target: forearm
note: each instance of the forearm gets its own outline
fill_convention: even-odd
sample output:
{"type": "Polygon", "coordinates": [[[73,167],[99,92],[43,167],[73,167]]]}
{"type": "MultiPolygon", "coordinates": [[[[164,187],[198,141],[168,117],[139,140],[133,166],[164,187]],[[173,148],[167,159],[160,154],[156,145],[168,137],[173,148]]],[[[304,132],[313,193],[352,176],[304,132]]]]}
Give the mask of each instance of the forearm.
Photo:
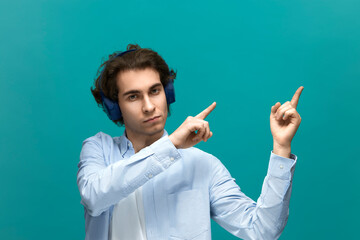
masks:
{"type": "Polygon", "coordinates": [[[289,154],[288,158],[278,155],[273,152],[270,159],[268,171],[263,184],[261,194],[257,202],[258,207],[257,214],[257,218],[261,219],[258,224],[264,221],[268,223],[272,228],[267,230],[273,234],[275,240],[280,235],[286,225],[289,212],[289,204],[292,187],[292,181],[297,158],[294,154],[289,154]]]}
{"type": "Polygon", "coordinates": [[[119,160],[120,161],[110,165],[103,169],[94,169],[90,172],[88,168],[86,171],[80,171],[78,177],[78,185],[81,197],[81,202],[88,210],[90,214],[94,216],[98,215],[112,205],[115,204],[122,199],[126,197],[149,180],[149,174],[154,176],[163,171],[160,165],[153,156],[147,156],[141,159],[138,159],[136,163],[128,164],[127,162],[133,161],[133,158],[119,160]],[[150,169],[149,166],[153,166],[150,169]]]}
{"type": "Polygon", "coordinates": [[[285,158],[272,153],[270,159],[268,171],[264,181],[260,197],[256,203],[242,193],[225,169],[218,164],[220,170],[215,170],[215,178],[212,182],[213,187],[211,187],[213,219],[235,236],[245,239],[276,239],[281,233],[287,221],[290,196],[291,194],[293,172],[297,159],[295,155],[290,155],[291,159],[285,158]],[[218,186],[219,182],[223,183],[218,186]]]}
{"type": "Polygon", "coordinates": [[[88,209],[90,214],[94,216],[98,215],[109,207],[115,204],[124,198],[151,179],[171,166],[180,156],[176,148],[172,145],[168,139],[164,138],[128,158],[125,158],[107,166],[101,165],[104,161],[101,148],[94,151],[89,151],[94,149],[94,144],[83,147],[78,174],[78,185],[83,205],[88,209]]]}

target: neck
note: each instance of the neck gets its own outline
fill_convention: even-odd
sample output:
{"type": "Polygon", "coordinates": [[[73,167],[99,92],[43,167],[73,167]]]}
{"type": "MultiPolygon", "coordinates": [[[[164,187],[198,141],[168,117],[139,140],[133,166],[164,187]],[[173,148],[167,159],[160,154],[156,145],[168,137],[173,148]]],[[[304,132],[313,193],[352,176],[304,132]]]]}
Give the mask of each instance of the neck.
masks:
{"type": "Polygon", "coordinates": [[[131,142],[133,146],[134,150],[135,153],[139,152],[142,149],[150,145],[161,138],[164,132],[164,129],[163,129],[159,132],[152,135],[144,136],[142,135],[140,136],[134,133],[128,132],[125,130],[126,136],[131,142]]]}

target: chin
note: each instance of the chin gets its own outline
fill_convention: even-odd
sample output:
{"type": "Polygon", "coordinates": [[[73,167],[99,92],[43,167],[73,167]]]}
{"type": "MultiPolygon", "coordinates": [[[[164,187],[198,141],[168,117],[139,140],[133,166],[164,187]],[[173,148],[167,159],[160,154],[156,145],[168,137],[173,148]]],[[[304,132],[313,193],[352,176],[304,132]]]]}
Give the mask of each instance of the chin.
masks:
{"type": "Polygon", "coordinates": [[[156,134],[163,131],[164,130],[164,126],[159,126],[155,127],[154,130],[153,128],[151,132],[153,133],[151,134],[156,134]]]}
{"type": "Polygon", "coordinates": [[[160,126],[160,124],[156,126],[152,126],[154,127],[151,129],[149,129],[149,135],[154,135],[159,133],[163,131],[164,130],[164,126],[166,125],[162,124],[160,126]]]}

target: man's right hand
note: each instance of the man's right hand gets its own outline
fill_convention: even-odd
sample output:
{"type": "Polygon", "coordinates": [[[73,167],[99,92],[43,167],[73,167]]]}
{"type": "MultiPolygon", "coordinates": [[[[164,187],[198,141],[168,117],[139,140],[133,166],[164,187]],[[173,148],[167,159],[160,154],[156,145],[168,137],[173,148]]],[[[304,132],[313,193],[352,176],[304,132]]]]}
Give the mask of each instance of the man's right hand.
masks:
{"type": "Polygon", "coordinates": [[[216,101],[210,105],[210,106],[194,117],[189,116],[169,137],[172,142],[176,148],[188,148],[193,146],[203,140],[205,142],[212,136],[212,132],[210,130],[208,122],[204,120],[214,109],[216,106],[216,101]]]}

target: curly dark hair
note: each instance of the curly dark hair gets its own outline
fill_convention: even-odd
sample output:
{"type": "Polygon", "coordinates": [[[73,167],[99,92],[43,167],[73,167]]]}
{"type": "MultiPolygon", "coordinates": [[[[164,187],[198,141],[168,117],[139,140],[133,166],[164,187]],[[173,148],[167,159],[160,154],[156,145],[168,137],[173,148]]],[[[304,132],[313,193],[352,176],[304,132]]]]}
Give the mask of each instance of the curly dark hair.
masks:
{"type": "MultiPolygon", "coordinates": [[[[148,68],[156,70],[159,73],[161,82],[164,88],[170,80],[174,80],[176,77],[176,72],[172,69],[170,70],[167,64],[161,56],[156,52],[148,48],[142,48],[137,44],[128,44],[127,50],[135,49],[137,50],[129,52],[117,57],[115,56],[121,52],[115,52],[109,56],[108,60],[102,63],[98,69],[94,84],[90,89],[98,105],[105,113],[105,110],[102,104],[99,82],[101,82],[101,89],[106,97],[114,101],[118,102],[118,88],[116,82],[116,78],[119,72],[130,70],[142,70],[148,68]]],[[[123,117],[118,120],[112,120],[116,125],[121,126],[124,124],[123,117]]],[[[169,104],[167,104],[168,113],[170,116],[170,111],[169,104]]]]}

